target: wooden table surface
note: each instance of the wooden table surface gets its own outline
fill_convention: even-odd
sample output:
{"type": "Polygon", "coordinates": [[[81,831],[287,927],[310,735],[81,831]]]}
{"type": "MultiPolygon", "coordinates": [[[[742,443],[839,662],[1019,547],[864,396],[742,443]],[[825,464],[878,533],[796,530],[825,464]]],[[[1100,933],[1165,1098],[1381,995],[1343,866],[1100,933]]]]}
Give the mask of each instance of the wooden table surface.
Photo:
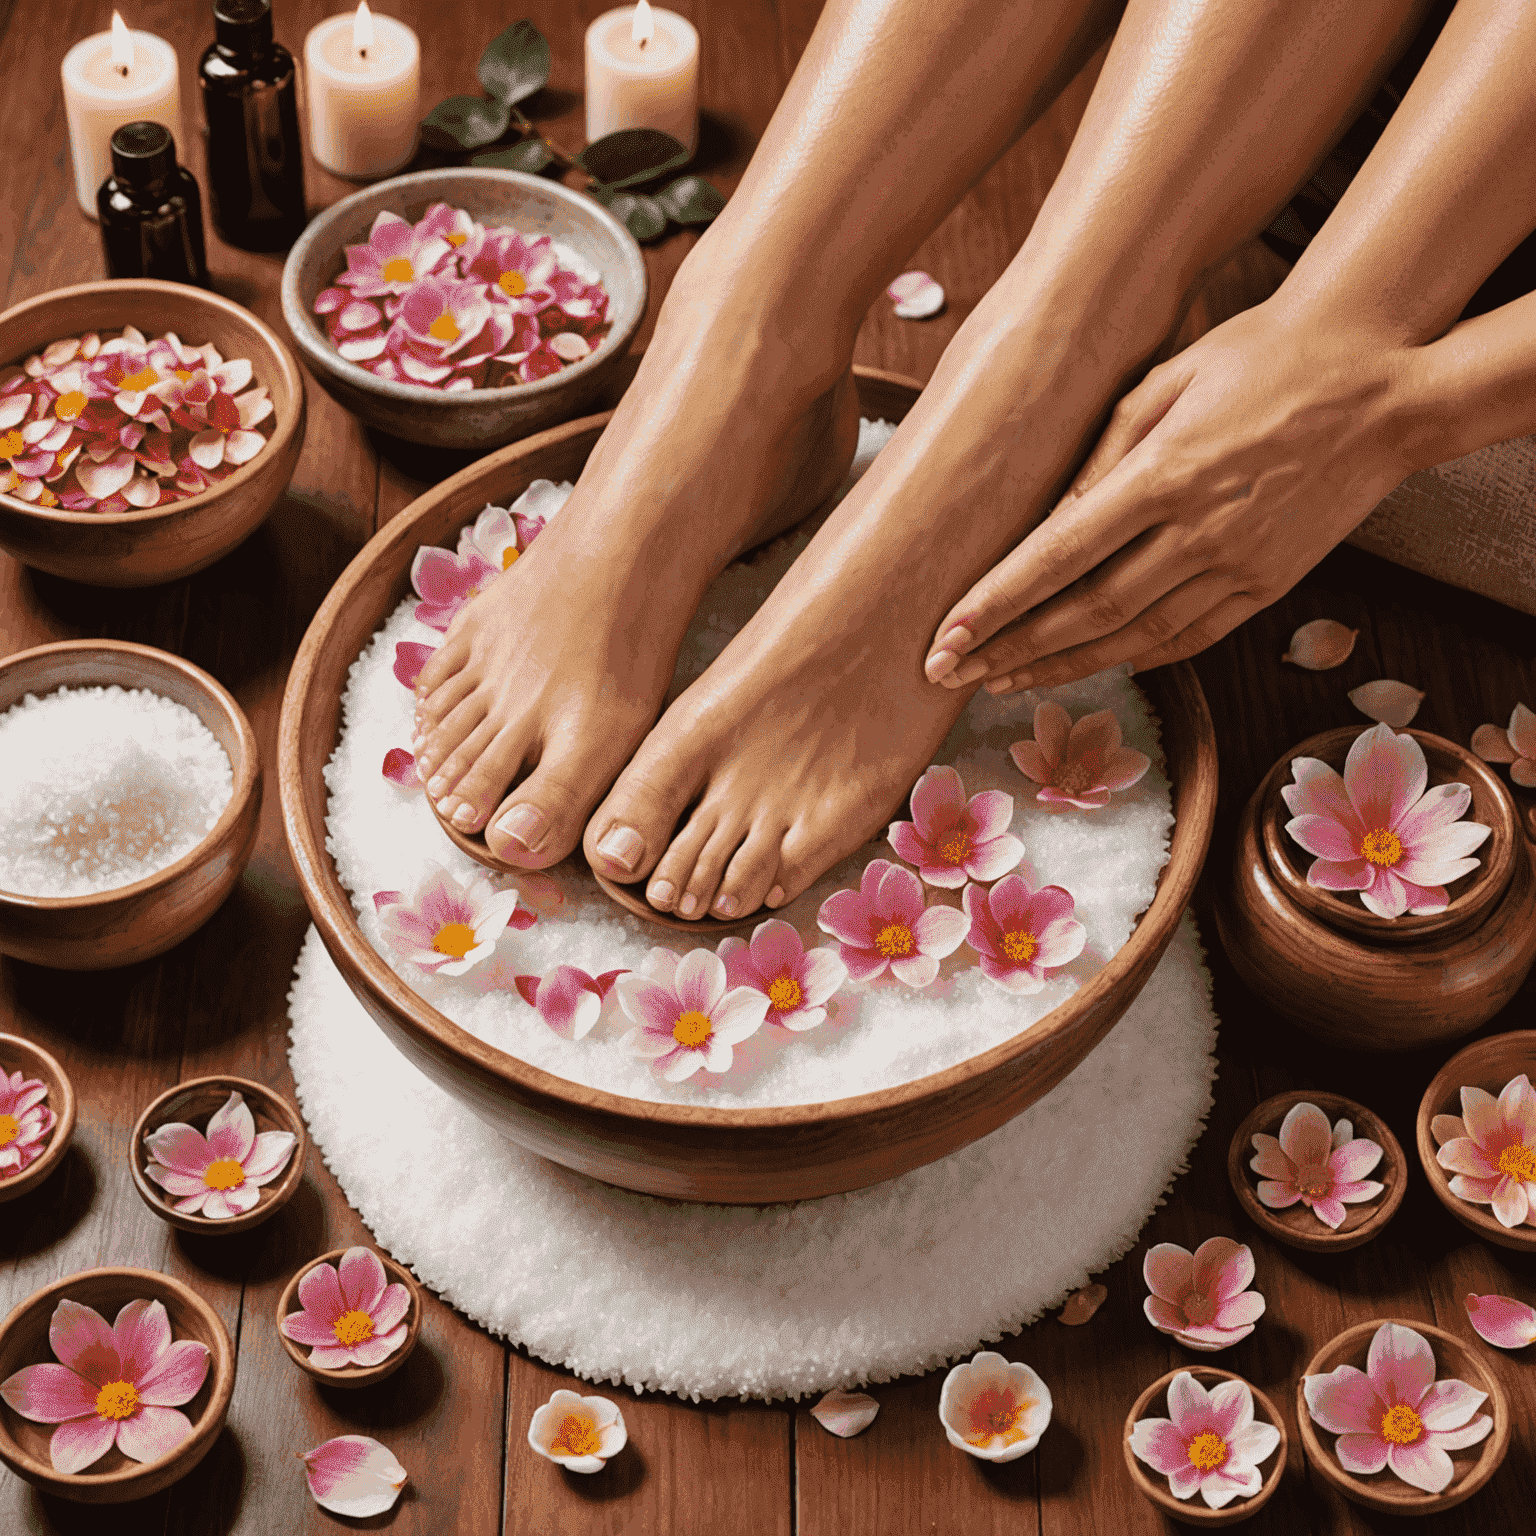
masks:
{"type": "MultiPolygon", "coordinates": [[[[0,554],[0,655],[58,638],[107,635],[159,645],[206,667],[236,694],[258,735],[268,778],[259,845],[239,889],[201,932],[161,959],[121,971],[73,975],[0,960],[0,1028],[35,1039],[61,1058],[80,1092],[79,1126],[63,1168],[34,1193],[0,1210],[0,1314],[55,1278],[101,1263],[157,1267],[195,1286],[218,1307],[238,1347],[238,1380],[226,1431],[195,1473],[157,1497],[109,1514],[44,1498],[0,1470],[0,1531],[290,1535],[346,1525],[311,1504],[294,1452],[354,1431],[385,1440],[412,1474],[394,1513],[366,1523],[417,1536],[636,1532],[827,1536],[937,1532],[1137,1535],[1173,1529],[1134,1492],[1121,1460],[1121,1422],[1142,1385],[1191,1357],[1143,1320],[1140,1263],[1149,1243],[1233,1234],[1252,1245],[1269,1311],[1252,1337],[1218,1359],[1268,1392],[1287,1412],[1293,1452],[1281,1492],[1248,1529],[1285,1535],[1397,1530],[1398,1523],[1343,1504],[1304,1462],[1294,1424],[1294,1383],[1314,1349],[1345,1326],[1385,1314],[1436,1322],[1476,1344],[1461,1302],[1468,1290],[1536,1298],[1536,1262],[1481,1244],[1439,1208],[1416,1166],[1405,1206],[1380,1240],[1329,1259],[1278,1248],[1245,1222],[1226,1184],[1223,1158],[1235,1126],[1258,1099],[1291,1086],[1330,1088],[1373,1105],[1410,1149],[1417,1096],[1450,1050],[1419,1058],[1352,1059],[1296,1036],[1239,984],[1218,949],[1210,956],[1222,1029],[1215,1112],[1191,1163],[1128,1257],[1103,1274],[1110,1299],[1090,1325],[1070,1330],[1049,1317],[1000,1347],[1037,1368],[1054,1390],[1055,1419],[1036,1454],[991,1468],[948,1447],[935,1414],[942,1372],[873,1388],[882,1410],[872,1429],[849,1443],[824,1433],[802,1406],[687,1402],[620,1391],[631,1447],[598,1478],[570,1477],[533,1456],[524,1439],[530,1412],[569,1376],[488,1335],[433,1298],[418,1352],[387,1384],[355,1394],[317,1388],[282,1356],[272,1314],[284,1282],[310,1256],[369,1236],[316,1154],[293,1204],[257,1233],[215,1241],[181,1238],[140,1204],[127,1176],[128,1133],[141,1107],[178,1079],[227,1070],[290,1092],[284,995],[308,920],[283,841],[273,773],[279,707],[288,666],[313,611],[360,544],[449,467],[374,438],[312,386],[308,440],[290,490],[255,537],[211,569],[175,585],[133,592],[98,591],[25,570],[0,554]]],[[[1219,735],[1223,790],[1200,916],[1211,947],[1210,889],[1226,876],[1236,813],[1268,764],[1296,740],[1328,726],[1362,723],[1344,693],[1372,677],[1400,677],[1428,691],[1416,724],[1465,742],[1474,728],[1536,698],[1536,621],[1350,551],[1339,551],[1286,598],[1197,661],[1219,735]],[[1342,670],[1311,675],[1277,663],[1293,627],[1323,615],[1360,627],[1358,650],[1342,670]]],[[[67,45],[107,24],[106,0],[0,1],[0,90],[9,131],[0,169],[4,305],[104,272],[96,231],[76,206],[57,72],[67,45]]],[[[1024,237],[1091,87],[1096,61],[913,258],[947,287],[948,311],[928,323],[901,322],[878,304],[861,333],[857,360],[927,378],[946,342],[1024,237]]],[[[732,188],[816,20],[816,0],[674,0],[703,36],[701,171],[732,188]]],[[[1420,1525],[1433,1535],[1528,1530],[1536,1469],[1536,1363],[1518,1354],[1491,1359],[1511,1394],[1516,1432],[1503,1472],[1469,1504],[1420,1525]]],[[[422,37],[424,103],[473,88],[477,52],[519,10],[481,0],[389,0],[422,37]]],[[[568,149],[580,146],[582,31],[603,4],[533,0],[527,9],[552,43],[554,76],[532,113],[568,149]]],[[[186,123],[200,122],[194,68],[213,31],[207,7],[184,0],[127,0],[129,24],[168,37],[179,49],[186,123]]],[[[282,330],[276,297],[282,258],[230,250],[209,233],[215,285],[282,330]]],[[[1266,294],[1279,265],[1256,245],[1234,257],[1191,310],[1188,336],[1266,294]]],[[[277,0],[277,33],[292,49],[336,0],[277,0]]],[[[694,236],[684,232],[648,249],[653,309],[694,236]]],[[[320,208],[352,189],[310,164],[309,203],[320,208]]],[[[1529,1026],[1536,985],[1529,984],[1491,1029],[1529,1026]]],[[[201,174],[201,145],[184,157],[201,174]]]]}

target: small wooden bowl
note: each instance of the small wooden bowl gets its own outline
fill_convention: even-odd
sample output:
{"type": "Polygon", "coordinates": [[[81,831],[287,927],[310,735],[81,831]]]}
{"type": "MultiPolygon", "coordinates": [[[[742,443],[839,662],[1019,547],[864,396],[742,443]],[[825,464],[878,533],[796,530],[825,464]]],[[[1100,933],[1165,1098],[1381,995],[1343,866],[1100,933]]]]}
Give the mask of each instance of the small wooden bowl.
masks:
{"type": "Polygon", "coordinates": [[[0,1325],[0,1381],[31,1364],[51,1362],[55,1359],[48,1337],[49,1323],[57,1304],[65,1298],[93,1308],[111,1324],[122,1307],[137,1297],[161,1301],[166,1308],[174,1339],[195,1339],[209,1349],[209,1370],[199,1393],[179,1409],[193,1423],[192,1435],[172,1454],[148,1463],[133,1462],[114,1446],[88,1470],[74,1474],[59,1473],[52,1466],[48,1447],[56,1425],[31,1422],[0,1403],[0,1459],[23,1479],[45,1493],[86,1504],[114,1504],[147,1497],[187,1475],[211,1449],[224,1424],[234,1387],[235,1363],[231,1341],[219,1314],[208,1302],[184,1284],[158,1272],[125,1267],[87,1270],[55,1282],[24,1299],[0,1325]]]}
{"type": "Polygon", "coordinates": [[[76,1101],[72,1084],[58,1061],[48,1052],[19,1036],[0,1033],[0,1072],[8,1075],[19,1070],[29,1079],[38,1079],[47,1085],[48,1093],[44,1103],[55,1114],[55,1123],[39,1156],[20,1173],[8,1178],[0,1177],[0,1204],[16,1199],[41,1184],[61,1161],[71,1140],[76,1118],[76,1101]]]}
{"type": "Polygon", "coordinates": [[[406,1315],[407,1335],[401,1346],[381,1363],[371,1367],[349,1365],[341,1369],[325,1369],[312,1364],[309,1347],[295,1343],[282,1332],[281,1323],[288,1315],[302,1310],[298,1297],[299,1282],[307,1273],[321,1263],[337,1265],[347,1249],[336,1249],[304,1264],[289,1280],[276,1306],[279,1339],[286,1354],[304,1372],[323,1384],[344,1389],[362,1388],[382,1381],[400,1368],[415,1348],[419,1338],[422,1319],[422,1300],[420,1288],[413,1275],[386,1254],[374,1250],[383,1265],[388,1281],[402,1283],[410,1294],[410,1305],[406,1315]]]}
{"type": "Polygon", "coordinates": [[[118,685],[125,689],[144,688],[189,708],[214,735],[230,759],[233,781],[232,797],[212,829],[185,856],[142,880],[120,887],[81,896],[51,898],[0,891],[0,952],[33,963],[71,970],[98,970],[134,963],[168,951],[205,923],[235,887],[250,857],[257,835],[263,781],[257,739],[238,703],[212,676],[187,661],[151,647],[113,640],[81,640],[44,645],[0,660],[0,713],[30,694],[45,695],[58,689],[118,685]]]}
{"type": "Polygon", "coordinates": [[[1507,1082],[1523,1073],[1536,1079],[1536,1031],[1513,1031],[1476,1041],[1455,1055],[1434,1078],[1421,1098],[1416,1121],[1416,1140],[1420,1162],[1438,1200],[1457,1220],[1481,1237],[1501,1247],[1536,1254],[1536,1226],[1504,1227],[1488,1207],[1465,1201],[1450,1191],[1451,1174],[1439,1164],[1432,1123],[1437,1114],[1461,1115],[1460,1089],[1464,1086],[1480,1087],[1496,1097],[1507,1082]]]}
{"type": "Polygon", "coordinates": [[[101,586],[134,587],[172,581],[201,570],[237,546],[257,528],[290,483],[304,440],[306,412],[303,377],[290,351],[271,329],[244,308],[214,293],[180,283],[133,279],[93,282],[60,289],[23,302],[0,314],[0,366],[19,361],[57,339],[90,331],[112,332],[132,323],[150,337],[170,331],[192,346],[212,342],[225,357],[245,357],[253,364],[256,383],[270,389],[275,426],[267,445],[250,461],[203,494],[163,506],[112,513],[45,508],[0,494],[0,545],[27,565],[73,580],[101,586]]]}
{"type": "Polygon", "coordinates": [[[303,1176],[308,1144],[302,1116],[284,1099],[259,1082],[232,1076],[212,1076],[182,1082],[158,1097],[140,1115],[129,1140],[129,1160],[134,1186],[142,1199],[158,1217],[180,1230],[201,1235],[222,1236],[250,1230],[272,1217],[296,1193],[303,1176]],[[209,1119],[237,1090],[251,1111],[257,1134],[267,1131],[288,1131],[297,1137],[289,1162],[275,1181],[259,1188],[259,1203],[246,1212],[222,1220],[173,1210],[173,1197],[149,1179],[145,1170],[150,1160],[144,1138],[169,1122],[184,1122],[203,1132],[209,1119]]]}
{"type": "Polygon", "coordinates": [[[1297,1384],[1296,1408],[1306,1460],[1332,1488],[1356,1504],[1388,1514],[1413,1518],[1442,1512],[1470,1498],[1492,1478],[1508,1452],[1511,1429],[1508,1400],[1499,1382],[1476,1352],[1454,1335],[1425,1323],[1404,1319],[1378,1319],[1350,1327],[1316,1352],[1297,1384]],[[1488,1394],[1481,1411],[1493,1416],[1493,1429],[1480,1444],[1450,1453],[1455,1470],[1451,1484],[1439,1494],[1429,1494],[1399,1479],[1388,1469],[1365,1478],[1344,1471],[1333,1448],[1336,1437],[1314,1425],[1305,1400],[1304,1377],[1329,1372],[1346,1363],[1364,1371],[1371,1339],[1384,1321],[1396,1322],[1423,1335],[1435,1350],[1437,1379],[1459,1379],[1488,1394]]]}
{"type": "Polygon", "coordinates": [[[1366,1107],[1341,1096],[1314,1090],[1298,1090],[1276,1095],[1260,1103],[1243,1121],[1230,1143],[1227,1159],[1228,1180],[1243,1210],[1254,1223],[1283,1244],[1311,1252],[1339,1252],[1361,1246],[1379,1234],[1399,1209],[1407,1189],[1408,1164],[1402,1147],[1386,1123],[1366,1107]],[[1304,1101],[1317,1105],[1332,1123],[1344,1117],[1352,1121],[1356,1134],[1376,1142],[1382,1149],[1382,1159],[1368,1176],[1384,1184],[1383,1192],[1372,1201],[1346,1205],[1346,1220],[1336,1232],[1329,1229],[1310,1209],[1300,1203],[1281,1210],[1271,1210],[1257,1198],[1256,1179],[1248,1164],[1254,1153],[1251,1137],[1258,1132],[1277,1136],[1283,1120],[1293,1106],[1304,1101]]]}
{"type": "Polygon", "coordinates": [[[1224,1381],[1244,1379],[1219,1368],[1197,1365],[1170,1371],[1143,1390],[1126,1418],[1122,1441],[1123,1454],[1130,1475],[1139,1492],[1160,1511],[1185,1524],[1214,1528],[1235,1525],[1253,1516],[1273,1497],[1285,1470],[1288,1453],[1288,1438],[1283,1418],[1269,1397],[1250,1383],[1256,1420],[1272,1424],[1279,1430],[1279,1443],[1268,1464],[1260,1490],[1249,1498],[1238,1499],[1218,1510],[1205,1505],[1198,1492],[1189,1500],[1180,1500],[1172,1494],[1166,1478],[1154,1474],[1132,1451],[1130,1441],[1135,1423],[1146,1416],[1166,1416],[1165,1393],[1175,1378],[1186,1370],[1208,1391],[1224,1381]]]}

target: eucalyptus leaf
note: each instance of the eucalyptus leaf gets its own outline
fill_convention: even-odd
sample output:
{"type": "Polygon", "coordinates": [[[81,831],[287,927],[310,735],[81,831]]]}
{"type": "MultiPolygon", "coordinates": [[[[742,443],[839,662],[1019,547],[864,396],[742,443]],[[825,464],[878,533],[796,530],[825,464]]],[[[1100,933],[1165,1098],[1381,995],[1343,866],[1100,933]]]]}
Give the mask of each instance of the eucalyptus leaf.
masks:
{"type": "Polygon", "coordinates": [[[671,135],[651,128],[625,129],[605,136],[588,145],[576,158],[578,163],[599,181],[616,190],[646,183],[687,163],[690,152],[671,135]]]}
{"type": "Polygon", "coordinates": [[[506,28],[488,44],[481,56],[477,68],[478,79],[491,97],[509,107],[532,95],[547,83],[552,63],[548,42],[526,18],[506,28]]]}
{"type": "Polygon", "coordinates": [[[465,151],[479,148],[496,140],[506,131],[510,120],[509,108],[502,102],[458,94],[441,102],[421,122],[421,135],[427,143],[438,149],[465,151]]]}
{"type": "Polygon", "coordinates": [[[607,205],[612,213],[623,222],[637,241],[645,242],[656,238],[666,231],[668,217],[657,200],[644,194],[616,191],[607,205]]]}
{"type": "Polygon", "coordinates": [[[525,140],[506,149],[473,156],[469,163],[476,167],[494,167],[531,174],[538,174],[553,161],[554,156],[542,138],[525,140]]]}
{"type": "Polygon", "coordinates": [[[722,211],[725,205],[725,197],[711,184],[696,176],[688,175],[675,180],[655,194],[656,201],[670,219],[682,225],[707,224],[722,211]]]}

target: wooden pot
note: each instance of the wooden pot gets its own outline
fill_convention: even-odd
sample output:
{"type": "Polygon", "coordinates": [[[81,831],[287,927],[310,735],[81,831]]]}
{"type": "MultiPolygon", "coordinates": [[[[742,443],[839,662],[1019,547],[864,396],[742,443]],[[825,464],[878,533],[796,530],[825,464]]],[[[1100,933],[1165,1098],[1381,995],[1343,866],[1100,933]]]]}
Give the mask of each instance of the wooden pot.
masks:
{"type": "Polygon", "coordinates": [[[1311,859],[1283,830],[1290,817],[1279,790],[1292,780],[1291,760],[1311,755],[1339,769],[1359,730],[1349,727],[1308,738],[1276,761],[1246,805],[1239,826],[1230,887],[1216,902],[1217,928],[1229,958],[1248,987],[1304,1030],[1343,1048],[1366,1051],[1414,1050],[1469,1034],[1505,1006],[1536,960],[1536,878],[1531,851],[1509,790],[1484,762],[1453,742],[1419,731],[1408,731],[1425,751],[1431,785],[1458,780],[1472,787],[1471,818],[1493,829],[1479,853],[1480,867],[1449,887],[1450,905],[1443,914],[1383,919],[1366,910],[1355,893],[1329,893],[1305,884],[1311,859]]]}
{"type": "Polygon", "coordinates": [[[47,1136],[43,1150],[26,1169],[10,1177],[0,1177],[0,1204],[16,1199],[40,1185],[62,1161],[72,1136],[76,1118],[76,1099],[71,1082],[61,1065],[50,1053],[20,1036],[0,1033],[0,1072],[8,1075],[20,1071],[25,1078],[39,1080],[46,1084],[48,1093],[44,1103],[55,1114],[55,1124],[47,1136]]]}
{"type": "MultiPolygon", "coordinates": [[[[322,770],[338,739],[341,695],[351,662],[408,591],[411,561],[421,544],[448,544],[489,499],[504,506],[535,478],[575,480],[609,417],[601,414],[494,453],[418,499],[376,535],[342,575],[310,627],[290,673],[279,729],[280,784],[287,836],[302,887],[323,941],[356,996],[395,1046],[424,1074],[494,1127],[530,1150],[601,1180],[644,1192],[692,1200],[762,1203],[813,1197],[875,1183],[935,1160],[998,1128],[1055,1086],[1104,1038],[1146,982],[1175,932],[1203,863],[1212,825],[1216,787],[1215,738],[1200,686],[1187,664],[1157,669],[1140,678],[1161,718],[1177,824],[1153,902],[1120,952],[1066,1002],[1021,1034],[959,1065],[900,1086],[825,1103],[742,1110],[642,1101],[580,1085],[524,1063],[473,1036],[414,993],[363,937],[325,844],[326,791],[322,770]]],[[[917,385],[891,375],[856,369],[863,414],[899,420],[917,397],[917,385]]]]}
{"type": "Polygon", "coordinates": [[[410,1295],[409,1309],[405,1317],[407,1336],[398,1349],[377,1365],[369,1367],[349,1365],[339,1369],[322,1368],[312,1363],[310,1347],[295,1343],[282,1332],[281,1324],[289,1314],[303,1310],[298,1295],[300,1280],[320,1263],[337,1266],[348,1249],[336,1249],[304,1264],[289,1280],[276,1306],[279,1339],[286,1354],[303,1372],[323,1384],[344,1389],[355,1389],[375,1384],[389,1377],[403,1365],[418,1343],[422,1320],[422,1301],[420,1287],[411,1273],[386,1254],[375,1251],[385,1271],[388,1283],[401,1283],[410,1295]]]}
{"type": "Polygon", "coordinates": [[[0,952],[35,963],[70,970],[97,970],[129,964],[164,953],[203,925],[232,891],[249,860],[256,839],[262,791],[262,773],[256,737],[237,702],[213,677],[188,661],[151,647],[113,640],[77,640],[41,646],[0,660],[0,712],[10,708],[29,693],[45,695],[62,687],[117,686],[148,689],[193,711],[229,756],[233,778],[232,797],[212,829],[181,859],[132,884],[86,895],[56,898],[21,895],[0,890],[0,952]]]}

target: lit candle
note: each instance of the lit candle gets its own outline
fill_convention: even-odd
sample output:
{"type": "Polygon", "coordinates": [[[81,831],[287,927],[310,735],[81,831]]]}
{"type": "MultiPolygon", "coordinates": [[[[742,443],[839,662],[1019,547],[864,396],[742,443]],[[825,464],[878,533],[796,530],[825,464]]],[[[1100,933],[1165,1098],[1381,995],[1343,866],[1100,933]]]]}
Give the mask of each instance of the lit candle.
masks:
{"type": "Polygon", "coordinates": [[[318,161],[333,173],[353,179],[387,176],[407,164],[415,154],[419,113],[420,44],[412,28],[388,16],[372,16],[364,0],[355,14],[332,16],[309,31],[304,46],[305,84],[309,125],[309,147],[318,161]]]}
{"type": "Polygon", "coordinates": [[[588,27],[585,39],[586,129],[588,142],[625,128],[648,127],[668,132],[693,152],[698,137],[697,86],[699,36],[691,22],[673,12],[651,7],[647,0],[638,0],[638,4],[605,13],[588,27]]]}
{"type": "Polygon", "coordinates": [[[113,132],[125,123],[142,120],[158,122],[170,131],[179,148],[185,144],[181,118],[177,54],[168,42],[149,33],[129,30],[118,13],[113,13],[111,31],[90,36],[72,47],[63,60],[61,72],[78,202],[88,217],[97,218],[96,192],[112,170],[110,144],[113,132]]]}

